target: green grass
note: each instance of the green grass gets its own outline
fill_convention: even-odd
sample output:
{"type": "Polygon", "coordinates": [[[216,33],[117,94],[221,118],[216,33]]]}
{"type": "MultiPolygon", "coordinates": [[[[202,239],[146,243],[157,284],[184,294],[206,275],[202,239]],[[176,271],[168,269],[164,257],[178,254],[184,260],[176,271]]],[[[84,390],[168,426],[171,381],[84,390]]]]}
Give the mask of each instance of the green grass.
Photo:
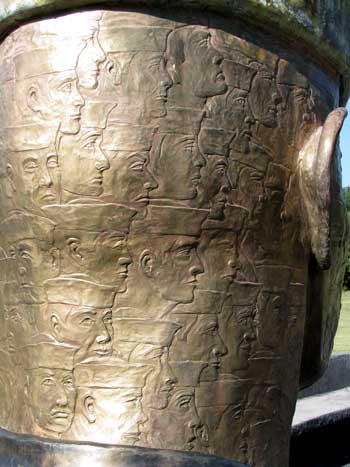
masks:
{"type": "Polygon", "coordinates": [[[343,292],[342,299],[342,306],[341,310],[339,323],[337,332],[335,338],[333,352],[350,352],[350,291],[345,291],[347,292],[343,292]]]}

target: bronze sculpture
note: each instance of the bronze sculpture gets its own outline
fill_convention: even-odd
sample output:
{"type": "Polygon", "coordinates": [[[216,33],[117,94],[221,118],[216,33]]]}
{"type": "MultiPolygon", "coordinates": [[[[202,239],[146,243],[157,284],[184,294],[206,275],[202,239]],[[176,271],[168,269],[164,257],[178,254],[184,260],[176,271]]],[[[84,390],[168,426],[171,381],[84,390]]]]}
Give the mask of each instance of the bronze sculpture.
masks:
{"type": "Polygon", "coordinates": [[[0,426],[8,431],[65,441],[94,442],[199,452],[230,458],[254,467],[287,467],[290,424],[299,383],[303,386],[318,376],[329,356],[337,320],[347,229],[340,189],[338,134],[347,111],[338,105],[338,81],[332,74],[270,42],[269,36],[224,17],[148,10],[106,10],[102,8],[24,24],[8,34],[0,46],[0,92],[3,108],[0,114],[0,168],[1,290],[3,332],[0,367],[5,397],[1,400],[0,426]],[[323,299],[331,284],[330,299],[323,299]],[[9,393],[16,399],[12,408],[9,393]]]}

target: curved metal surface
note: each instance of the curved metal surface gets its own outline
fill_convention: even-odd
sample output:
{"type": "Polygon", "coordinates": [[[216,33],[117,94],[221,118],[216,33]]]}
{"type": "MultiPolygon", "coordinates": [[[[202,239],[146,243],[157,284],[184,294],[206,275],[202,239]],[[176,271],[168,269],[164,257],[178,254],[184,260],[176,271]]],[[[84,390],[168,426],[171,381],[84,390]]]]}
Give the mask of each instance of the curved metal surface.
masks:
{"type": "Polygon", "coordinates": [[[347,111],[338,107],[339,79],[254,28],[223,16],[180,10],[102,10],[96,9],[29,23],[13,31],[0,46],[0,305],[0,426],[13,432],[61,440],[191,451],[233,458],[252,467],[287,467],[289,431],[298,390],[301,361],[303,385],[328,362],[337,323],[347,237],[345,210],[342,198],[337,137],[347,111]]]}
{"type": "Polygon", "coordinates": [[[239,0],[184,0],[178,1],[150,0],[146,2],[142,0],[3,0],[0,6],[0,35],[4,35],[10,30],[27,21],[86,7],[96,7],[127,8],[144,7],[164,9],[181,7],[200,10],[206,10],[216,13],[223,14],[232,18],[239,18],[252,25],[274,34],[290,43],[292,48],[297,48],[301,47],[300,51],[327,67],[330,74],[335,70],[342,75],[342,103],[345,104],[348,97],[350,53],[349,27],[350,11],[349,4],[344,0],[337,2],[329,0],[313,3],[302,1],[282,0],[274,0],[267,2],[263,0],[247,0],[243,2],[239,0]]]}
{"type": "Polygon", "coordinates": [[[50,440],[45,440],[30,436],[15,435],[0,429],[0,466],[5,467],[74,467],[78,465],[96,467],[167,467],[171,466],[182,467],[244,467],[243,464],[213,456],[190,453],[169,451],[122,446],[117,446],[62,442],[50,440]]]}

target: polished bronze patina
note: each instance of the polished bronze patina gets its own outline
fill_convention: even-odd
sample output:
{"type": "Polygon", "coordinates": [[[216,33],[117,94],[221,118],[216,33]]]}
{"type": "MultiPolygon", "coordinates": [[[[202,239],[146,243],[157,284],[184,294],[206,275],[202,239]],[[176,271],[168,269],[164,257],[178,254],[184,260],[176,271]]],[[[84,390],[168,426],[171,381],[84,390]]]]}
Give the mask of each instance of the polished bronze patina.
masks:
{"type": "MultiPolygon", "coordinates": [[[[103,10],[75,12],[26,24],[9,33],[0,46],[0,222],[1,376],[0,426],[8,431],[65,441],[92,442],[197,452],[235,459],[252,467],[287,467],[290,426],[298,389],[317,378],[329,358],[338,317],[347,232],[341,189],[337,137],[347,112],[339,104],[339,74],[321,68],[318,55],[311,60],[237,20],[211,14],[188,13],[184,10],[162,12],[150,10],[103,10]]],[[[23,6],[18,17],[28,17],[29,8],[23,6]]]]}

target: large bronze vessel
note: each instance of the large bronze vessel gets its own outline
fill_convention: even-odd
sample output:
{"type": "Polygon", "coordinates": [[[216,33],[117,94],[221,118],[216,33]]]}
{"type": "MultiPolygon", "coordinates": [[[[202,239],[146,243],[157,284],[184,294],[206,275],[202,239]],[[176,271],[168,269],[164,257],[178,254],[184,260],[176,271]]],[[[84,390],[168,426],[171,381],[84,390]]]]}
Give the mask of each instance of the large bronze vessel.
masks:
{"type": "MultiPolygon", "coordinates": [[[[0,8],[0,198],[0,333],[0,427],[14,434],[0,435],[0,450],[6,458],[13,447],[17,460],[24,434],[50,439],[39,448],[59,452],[54,460],[37,458],[38,465],[74,465],[63,459],[65,451],[83,465],[82,444],[64,449],[64,441],[83,443],[89,451],[93,443],[148,448],[182,451],[220,456],[255,467],[287,467],[290,429],[298,389],[320,377],[329,359],[338,318],[347,239],[345,208],[341,193],[340,152],[336,141],[347,111],[342,107],[347,97],[350,8],[346,2],[310,2],[212,1],[151,2],[146,6],[136,2],[5,0],[0,8]]],[[[96,465],[132,465],[112,456],[96,465]]]]}

